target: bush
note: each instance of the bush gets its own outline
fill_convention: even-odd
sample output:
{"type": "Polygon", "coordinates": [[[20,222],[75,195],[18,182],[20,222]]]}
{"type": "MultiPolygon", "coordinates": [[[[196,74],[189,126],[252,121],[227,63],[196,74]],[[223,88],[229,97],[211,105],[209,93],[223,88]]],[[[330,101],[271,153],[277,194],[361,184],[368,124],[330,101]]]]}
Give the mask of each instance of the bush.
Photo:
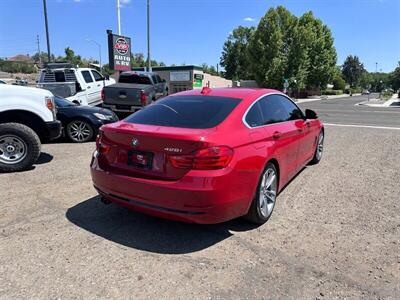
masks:
{"type": "Polygon", "coordinates": [[[352,93],[350,94],[362,93],[363,89],[361,88],[352,88],[350,89],[345,89],[344,93],[348,94],[352,93]]]}
{"type": "Polygon", "coordinates": [[[343,94],[343,90],[341,89],[335,90],[337,89],[331,90],[333,89],[328,89],[330,90],[326,90],[322,91],[322,95],[341,95],[343,94]]]}
{"type": "Polygon", "coordinates": [[[336,90],[341,90],[343,91],[345,89],[346,83],[343,78],[339,75],[336,75],[332,82],[334,86],[333,89],[336,90]]]}

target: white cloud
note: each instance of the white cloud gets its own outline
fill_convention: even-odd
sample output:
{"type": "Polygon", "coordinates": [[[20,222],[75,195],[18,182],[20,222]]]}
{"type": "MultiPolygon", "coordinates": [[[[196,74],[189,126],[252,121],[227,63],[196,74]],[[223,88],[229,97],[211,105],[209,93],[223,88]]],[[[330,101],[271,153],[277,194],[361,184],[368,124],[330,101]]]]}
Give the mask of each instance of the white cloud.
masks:
{"type": "Polygon", "coordinates": [[[256,19],[251,17],[247,17],[243,19],[244,21],[249,22],[255,22],[256,20],[256,19]]]}

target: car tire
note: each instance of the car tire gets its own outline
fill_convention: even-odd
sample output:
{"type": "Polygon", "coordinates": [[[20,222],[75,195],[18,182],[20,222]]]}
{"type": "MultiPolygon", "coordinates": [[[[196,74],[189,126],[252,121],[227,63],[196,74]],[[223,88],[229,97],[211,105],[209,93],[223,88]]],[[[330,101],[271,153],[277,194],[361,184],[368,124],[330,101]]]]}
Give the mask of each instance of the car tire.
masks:
{"type": "Polygon", "coordinates": [[[317,142],[313,157],[309,164],[310,165],[315,165],[319,163],[321,161],[323,152],[324,140],[325,139],[324,132],[325,131],[321,130],[319,136],[318,134],[317,142]]]}
{"type": "Polygon", "coordinates": [[[266,222],[271,216],[276,202],[276,198],[278,190],[279,176],[276,168],[273,163],[269,162],[266,166],[261,176],[257,187],[257,191],[255,196],[251,204],[248,212],[245,218],[249,221],[256,224],[262,224],[266,222]]]}
{"type": "Polygon", "coordinates": [[[90,123],[84,120],[79,119],[75,119],[68,123],[65,129],[65,133],[69,140],[74,143],[84,143],[93,140],[95,131],[90,123]]]}
{"type": "Polygon", "coordinates": [[[31,128],[19,123],[5,123],[0,125],[0,172],[16,172],[25,170],[30,167],[36,162],[40,155],[41,149],[41,144],[40,139],[36,133],[31,128]]]}

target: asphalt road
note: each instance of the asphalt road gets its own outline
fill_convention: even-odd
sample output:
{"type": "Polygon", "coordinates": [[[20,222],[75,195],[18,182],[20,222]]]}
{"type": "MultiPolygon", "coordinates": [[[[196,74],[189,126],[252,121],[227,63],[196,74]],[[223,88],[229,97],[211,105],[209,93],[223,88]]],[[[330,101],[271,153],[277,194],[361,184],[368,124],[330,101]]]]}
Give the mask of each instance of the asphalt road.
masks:
{"type": "MultiPolygon", "coordinates": [[[[44,145],[39,162],[33,169],[22,173],[0,174],[0,299],[282,299],[400,299],[400,183],[400,131],[389,129],[327,126],[324,156],[319,165],[305,168],[279,196],[273,216],[264,226],[254,227],[239,219],[224,224],[201,226],[167,221],[136,213],[114,205],[103,206],[92,187],[89,171],[89,164],[94,143],[80,145],[57,143],[44,145]]],[[[316,109],[324,120],[334,123],[358,123],[357,109],[350,105],[351,100],[338,100],[338,106],[324,102],[312,102],[301,105],[316,109]]],[[[373,125],[379,122],[380,113],[366,113],[373,121],[365,124],[373,125]]],[[[395,118],[386,125],[396,125],[395,118]]]]}
{"type": "MultiPolygon", "coordinates": [[[[367,95],[361,95],[363,96],[358,96],[335,99],[301,103],[299,106],[303,109],[309,108],[316,111],[321,119],[326,123],[343,124],[368,125],[371,126],[400,127],[400,107],[383,108],[377,107],[358,106],[354,104],[369,100],[367,95]]],[[[370,99],[374,97],[374,95],[370,95],[370,99]]]]}

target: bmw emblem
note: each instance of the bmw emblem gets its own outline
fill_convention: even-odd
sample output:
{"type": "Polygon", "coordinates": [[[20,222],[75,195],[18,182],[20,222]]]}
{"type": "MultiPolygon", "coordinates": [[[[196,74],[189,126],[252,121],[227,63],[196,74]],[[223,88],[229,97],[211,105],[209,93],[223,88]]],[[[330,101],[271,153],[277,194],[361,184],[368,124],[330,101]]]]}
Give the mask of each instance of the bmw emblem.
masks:
{"type": "Polygon", "coordinates": [[[133,138],[131,143],[133,147],[135,147],[139,145],[139,140],[137,138],[133,138]]]}

